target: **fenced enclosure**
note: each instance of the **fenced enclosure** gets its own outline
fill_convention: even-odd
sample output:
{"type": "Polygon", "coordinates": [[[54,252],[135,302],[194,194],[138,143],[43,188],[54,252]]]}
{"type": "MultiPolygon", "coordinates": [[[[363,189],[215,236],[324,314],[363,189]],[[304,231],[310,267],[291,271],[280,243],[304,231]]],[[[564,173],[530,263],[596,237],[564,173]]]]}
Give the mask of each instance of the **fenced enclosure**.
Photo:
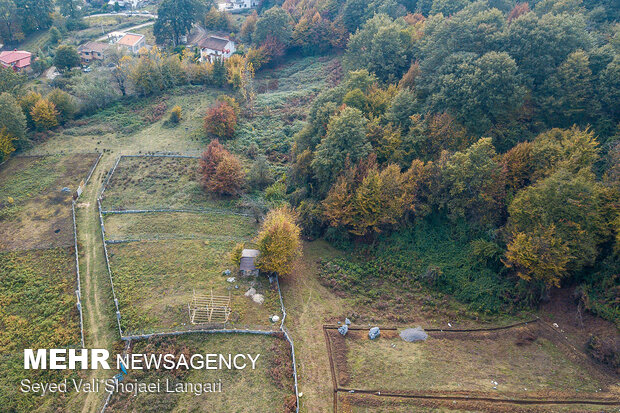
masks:
{"type": "Polygon", "coordinates": [[[232,311],[231,306],[231,295],[225,296],[214,295],[212,288],[209,295],[196,294],[195,289],[193,292],[193,296],[191,304],[189,305],[190,321],[193,324],[215,323],[216,324],[226,324],[232,311]]]}
{"type": "MultiPolygon", "coordinates": [[[[192,193],[188,197],[169,196],[169,187],[177,188],[179,176],[175,173],[161,176],[151,175],[146,164],[141,164],[143,179],[148,179],[148,186],[128,176],[118,180],[120,170],[125,174],[133,168],[125,168],[124,161],[159,159],[158,155],[120,156],[106,177],[98,201],[101,231],[107,267],[114,297],[120,336],[124,341],[191,334],[220,334],[283,335],[290,347],[295,392],[294,409],[299,412],[299,398],[293,341],[284,326],[285,311],[278,282],[272,283],[264,277],[231,277],[230,264],[224,264],[235,243],[241,241],[249,243],[258,230],[258,223],[238,208],[237,204],[209,199],[206,205],[196,202],[196,183],[180,183],[192,193]],[[195,289],[213,288],[215,284],[228,291],[230,295],[198,294],[195,289]],[[163,307],[166,311],[162,315],[164,323],[148,323],[154,309],[163,307]],[[200,225],[201,220],[225,221],[221,233],[213,233],[213,225],[200,225]],[[164,303],[156,299],[151,307],[147,302],[154,297],[165,297],[170,302],[164,303]],[[111,218],[112,238],[106,230],[106,219],[111,218]],[[243,292],[258,291],[260,300],[243,292]],[[280,316],[281,323],[271,322],[273,314],[280,316]],[[120,182],[127,191],[113,187],[120,182]],[[211,267],[207,270],[201,266],[206,261],[211,267]],[[177,201],[191,199],[189,205],[177,201]],[[198,257],[202,259],[202,263],[192,262],[198,257]],[[180,294],[170,294],[175,288],[180,294]],[[165,317],[174,317],[167,323],[165,317]],[[244,318],[232,320],[232,316],[244,318]],[[161,295],[155,294],[159,287],[161,295]]],[[[165,161],[197,162],[195,156],[165,155],[160,157],[165,161]]]]}

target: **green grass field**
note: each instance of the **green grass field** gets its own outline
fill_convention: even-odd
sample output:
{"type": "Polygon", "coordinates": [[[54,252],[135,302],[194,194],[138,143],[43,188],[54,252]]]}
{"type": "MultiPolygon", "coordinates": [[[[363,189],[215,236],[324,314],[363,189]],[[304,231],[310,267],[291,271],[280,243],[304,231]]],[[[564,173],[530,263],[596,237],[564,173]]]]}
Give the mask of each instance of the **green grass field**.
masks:
{"type": "Polygon", "coordinates": [[[227,91],[201,86],[188,85],[174,89],[156,97],[126,99],[94,114],[75,121],[55,133],[54,138],[38,145],[31,150],[32,154],[56,153],[60,151],[72,152],[77,148],[86,151],[95,151],[110,150],[120,154],[132,154],[173,151],[199,154],[208,144],[204,130],[203,119],[207,109],[211,106],[218,95],[227,91]],[[175,105],[182,106],[183,118],[179,125],[172,127],[166,125],[167,113],[175,105]],[[153,115],[162,108],[164,112],[159,116],[153,115]]]}
{"type": "Polygon", "coordinates": [[[231,213],[176,213],[107,214],[104,218],[107,240],[122,240],[137,239],[146,240],[169,239],[195,239],[221,241],[249,242],[257,234],[258,225],[253,218],[231,213]]]}
{"type": "Polygon", "coordinates": [[[277,328],[269,320],[269,316],[276,314],[281,316],[277,292],[264,277],[248,279],[238,278],[235,283],[228,283],[222,272],[228,268],[236,275],[232,264],[228,258],[228,254],[237,242],[233,240],[165,240],[126,243],[109,245],[110,263],[122,316],[121,323],[123,330],[126,335],[144,332],[166,331],[189,328],[188,305],[191,301],[193,289],[198,294],[209,294],[212,289],[214,294],[232,297],[232,311],[230,328],[277,328]],[[255,303],[243,294],[253,285],[259,294],[265,295],[265,302],[261,305],[255,303]]]}
{"type": "Polygon", "coordinates": [[[225,412],[287,412],[286,403],[294,402],[294,395],[290,349],[286,341],[278,337],[235,334],[211,334],[209,335],[187,335],[180,337],[142,341],[132,344],[132,352],[202,354],[206,353],[239,354],[260,354],[255,370],[182,370],[170,372],[164,371],[131,371],[124,381],[155,382],[169,380],[173,382],[198,383],[222,381],[222,392],[199,395],[180,393],[141,394],[136,397],[125,394],[115,394],[112,398],[107,412],[183,412],[202,411],[225,412]]]}
{"type": "Polygon", "coordinates": [[[346,358],[339,359],[339,385],[347,388],[421,392],[463,391],[499,394],[594,394],[601,389],[609,389],[605,377],[571,356],[558,342],[558,338],[535,324],[496,332],[454,333],[429,332],[429,337],[425,342],[405,343],[395,332],[387,331],[377,340],[368,340],[367,331],[354,331],[343,339],[337,332],[330,335],[336,355],[345,352],[346,358]]]}
{"type": "Polygon", "coordinates": [[[47,348],[80,347],[80,330],[75,291],[76,286],[74,254],[72,248],[55,248],[46,250],[39,250],[0,252],[0,325],[0,396],[0,404],[3,411],[27,411],[38,406],[43,411],[62,411],[68,397],[58,395],[42,397],[19,392],[19,381],[25,378],[33,380],[61,380],[68,377],[77,377],[77,374],[50,370],[34,370],[24,371],[23,366],[23,348],[47,348]]]}
{"type": "Polygon", "coordinates": [[[42,157],[14,157],[0,168],[0,231],[3,235],[0,239],[0,251],[36,248],[46,248],[73,245],[73,234],[71,218],[71,206],[72,194],[77,188],[81,180],[86,178],[97,157],[96,154],[59,155],[42,157]],[[71,191],[67,193],[61,191],[65,186],[71,191]]]}
{"type": "Polygon", "coordinates": [[[103,195],[102,206],[104,210],[137,209],[210,209],[226,210],[235,205],[236,200],[217,198],[207,195],[197,180],[199,163],[197,159],[182,158],[149,157],[147,158],[122,158],[110,180],[103,195]]]}

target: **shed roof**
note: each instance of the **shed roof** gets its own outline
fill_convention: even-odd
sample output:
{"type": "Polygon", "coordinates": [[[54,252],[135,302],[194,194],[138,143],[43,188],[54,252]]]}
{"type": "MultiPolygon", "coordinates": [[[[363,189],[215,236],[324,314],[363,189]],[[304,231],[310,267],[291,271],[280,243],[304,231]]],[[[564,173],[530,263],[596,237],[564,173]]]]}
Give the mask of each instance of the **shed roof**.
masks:
{"type": "Polygon", "coordinates": [[[243,249],[242,252],[241,256],[244,257],[249,257],[253,258],[258,257],[259,253],[259,250],[253,249],[243,249]]]}

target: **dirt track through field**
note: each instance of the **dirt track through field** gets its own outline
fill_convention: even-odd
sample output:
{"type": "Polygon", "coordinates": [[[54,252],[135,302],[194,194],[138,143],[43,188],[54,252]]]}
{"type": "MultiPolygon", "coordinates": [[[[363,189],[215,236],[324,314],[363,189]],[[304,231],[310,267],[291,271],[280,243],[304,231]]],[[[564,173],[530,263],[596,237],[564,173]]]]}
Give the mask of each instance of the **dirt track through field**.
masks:
{"type": "MultiPolygon", "coordinates": [[[[76,213],[78,238],[80,253],[81,280],[83,288],[85,335],[86,348],[104,348],[111,352],[119,341],[114,329],[114,321],[113,305],[109,283],[107,277],[103,249],[100,241],[101,237],[99,225],[97,205],[97,197],[104,177],[115,157],[110,155],[103,156],[77,206],[76,213]]],[[[87,393],[81,410],[83,413],[92,412],[98,412],[102,405],[105,393],[87,393]]],[[[112,374],[106,370],[100,371],[92,371],[90,378],[109,378],[112,374]]]]}

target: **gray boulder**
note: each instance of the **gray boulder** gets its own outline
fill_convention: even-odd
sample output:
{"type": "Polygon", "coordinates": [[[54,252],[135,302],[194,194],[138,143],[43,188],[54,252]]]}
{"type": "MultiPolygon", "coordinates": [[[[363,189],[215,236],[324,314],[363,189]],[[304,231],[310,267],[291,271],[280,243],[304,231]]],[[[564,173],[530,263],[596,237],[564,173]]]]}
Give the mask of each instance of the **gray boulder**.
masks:
{"type": "Polygon", "coordinates": [[[404,341],[409,342],[424,341],[428,338],[428,334],[420,327],[414,327],[416,328],[411,328],[401,331],[400,336],[404,341]]]}
{"type": "Polygon", "coordinates": [[[338,332],[343,336],[347,336],[346,335],[348,332],[348,325],[345,324],[338,328],[338,332]]]}
{"type": "Polygon", "coordinates": [[[380,331],[379,327],[372,327],[369,331],[369,337],[372,341],[380,336],[380,331]]]}

